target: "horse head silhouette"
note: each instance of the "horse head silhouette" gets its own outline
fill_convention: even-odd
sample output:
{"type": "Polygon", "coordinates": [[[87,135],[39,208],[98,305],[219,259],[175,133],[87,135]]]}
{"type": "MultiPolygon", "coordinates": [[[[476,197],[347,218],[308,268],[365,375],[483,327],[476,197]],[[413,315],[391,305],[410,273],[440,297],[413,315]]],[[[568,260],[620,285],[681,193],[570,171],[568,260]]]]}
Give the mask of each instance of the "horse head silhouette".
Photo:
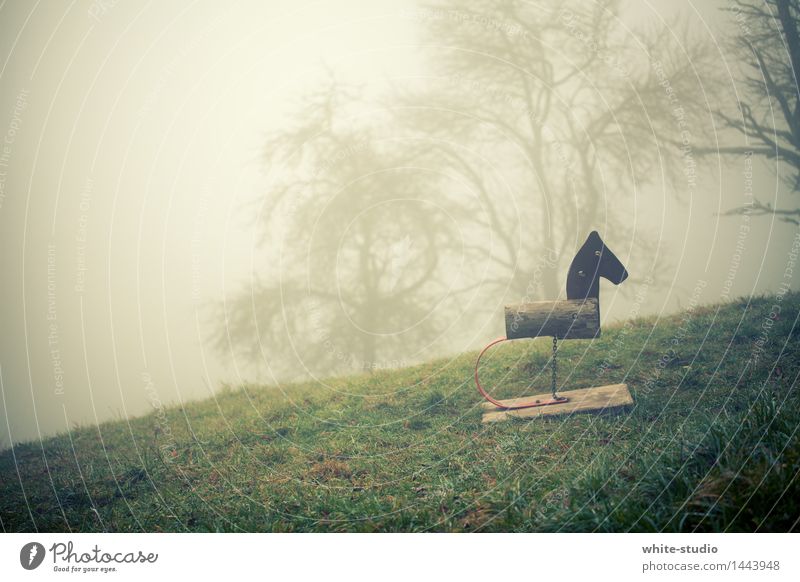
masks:
{"type": "Polygon", "coordinates": [[[596,231],[592,231],[585,242],[576,255],[571,264],[568,273],[566,287],[567,299],[580,299],[595,298],[599,301],[599,277],[605,278],[617,285],[623,282],[628,276],[627,270],[614,254],[604,243],[596,231]]]}

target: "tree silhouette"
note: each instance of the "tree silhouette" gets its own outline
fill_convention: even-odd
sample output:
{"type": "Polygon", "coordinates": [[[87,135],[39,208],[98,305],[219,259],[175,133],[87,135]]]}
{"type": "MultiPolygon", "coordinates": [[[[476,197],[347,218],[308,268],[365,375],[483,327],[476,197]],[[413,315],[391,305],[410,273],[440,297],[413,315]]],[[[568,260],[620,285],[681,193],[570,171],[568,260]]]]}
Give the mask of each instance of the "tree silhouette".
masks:
{"type": "Polygon", "coordinates": [[[440,333],[452,323],[455,298],[463,291],[465,279],[451,268],[459,263],[457,222],[465,210],[443,189],[436,189],[437,177],[414,166],[422,149],[387,138],[382,129],[388,119],[360,119],[358,113],[365,106],[332,80],[329,86],[308,97],[297,117],[302,122],[271,137],[265,150],[272,173],[269,190],[258,213],[267,252],[251,285],[225,305],[225,328],[217,339],[220,349],[245,349],[252,360],[265,362],[277,377],[316,376],[350,370],[372,371],[377,368],[402,366],[437,352],[440,333]]]}
{"type": "MultiPolygon", "coordinates": [[[[497,271],[496,286],[505,289],[511,277],[511,294],[529,299],[554,298],[563,292],[563,271],[588,232],[598,227],[614,240],[631,239],[634,188],[667,174],[671,179],[681,175],[681,158],[662,146],[676,130],[671,108],[666,105],[661,77],[667,77],[673,90],[687,93],[697,91],[692,63],[708,62],[710,53],[703,44],[689,44],[678,58],[668,26],[638,36],[626,31],[618,15],[619,2],[592,3],[555,1],[532,3],[515,0],[482,0],[466,5],[456,0],[442,0],[420,11],[419,18],[425,30],[436,78],[427,92],[404,91],[403,100],[415,112],[406,122],[428,136],[438,136],[437,160],[470,181],[491,218],[487,228],[502,243],[493,260],[505,266],[497,271]],[[516,192],[513,202],[503,195],[503,182],[512,184],[516,192]]],[[[640,238],[630,247],[644,256],[653,255],[652,241],[640,238]]]]}
{"type": "MultiPolygon", "coordinates": [[[[781,161],[789,167],[781,177],[793,192],[800,190],[800,96],[798,88],[798,68],[800,64],[800,4],[795,0],[767,0],[749,1],[737,0],[730,9],[737,26],[737,32],[727,46],[741,67],[742,85],[733,94],[741,97],[734,107],[724,105],[715,108],[715,114],[724,127],[739,134],[744,143],[737,145],[712,146],[698,149],[699,153],[707,155],[728,155],[739,156],[751,153],[762,158],[781,161]]],[[[736,209],[731,213],[774,214],[791,223],[800,224],[800,207],[776,209],[769,203],[756,198],[751,206],[736,209]]],[[[717,77],[717,84],[725,85],[724,80],[717,77]]]]}

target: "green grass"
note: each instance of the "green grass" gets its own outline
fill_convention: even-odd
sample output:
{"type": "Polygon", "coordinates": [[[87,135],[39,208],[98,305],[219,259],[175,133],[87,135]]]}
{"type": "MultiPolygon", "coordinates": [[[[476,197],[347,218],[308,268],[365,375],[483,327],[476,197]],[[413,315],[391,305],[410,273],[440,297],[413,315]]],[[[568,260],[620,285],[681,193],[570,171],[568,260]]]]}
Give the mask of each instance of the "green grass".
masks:
{"type": "MultiPolygon", "coordinates": [[[[571,388],[627,381],[635,397],[635,407],[622,415],[584,415],[481,426],[478,396],[471,377],[475,353],[404,369],[281,387],[246,386],[221,392],[216,398],[130,420],[77,429],[41,443],[20,444],[0,454],[0,517],[4,531],[795,531],[800,515],[800,405],[797,383],[800,364],[797,320],[800,294],[785,295],[780,316],[771,327],[762,353],[756,344],[775,297],[702,308],[659,320],[646,318],[606,327],[600,340],[564,342],[561,349],[561,380],[571,388]]],[[[503,344],[491,353],[482,372],[488,383],[503,382],[496,394],[505,398],[547,389],[548,339],[503,344]]]]}

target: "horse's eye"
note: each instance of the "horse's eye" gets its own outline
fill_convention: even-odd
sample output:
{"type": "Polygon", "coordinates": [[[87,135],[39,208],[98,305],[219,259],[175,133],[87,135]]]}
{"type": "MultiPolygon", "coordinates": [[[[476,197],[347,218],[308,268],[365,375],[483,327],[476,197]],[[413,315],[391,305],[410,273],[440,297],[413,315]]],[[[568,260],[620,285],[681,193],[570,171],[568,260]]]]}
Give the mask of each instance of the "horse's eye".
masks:
{"type": "Polygon", "coordinates": [[[585,272],[581,270],[579,270],[577,274],[582,277],[585,277],[585,272]]]}
{"type": "Polygon", "coordinates": [[[595,251],[595,254],[596,256],[600,256],[601,255],[601,251],[600,250],[596,250],[598,251],[595,251]]]}

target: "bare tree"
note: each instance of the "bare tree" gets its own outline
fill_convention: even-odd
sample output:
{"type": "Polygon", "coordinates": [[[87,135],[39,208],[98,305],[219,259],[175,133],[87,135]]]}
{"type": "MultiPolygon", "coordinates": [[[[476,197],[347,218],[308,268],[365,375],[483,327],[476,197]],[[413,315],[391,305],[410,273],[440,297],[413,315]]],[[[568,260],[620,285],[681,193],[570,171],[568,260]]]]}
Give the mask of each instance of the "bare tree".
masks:
{"type": "Polygon", "coordinates": [[[350,91],[333,82],[308,97],[295,118],[297,124],[272,136],[265,149],[271,174],[269,191],[256,210],[265,252],[251,284],[225,306],[225,327],[217,338],[220,349],[245,350],[251,361],[265,362],[276,376],[284,378],[406,365],[436,353],[452,312],[441,305],[462,281],[447,265],[448,251],[457,240],[452,219],[464,211],[434,188],[435,178],[413,167],[422,151],[387,138],[382,129],[389,120],[380,114],[363,119],[364,104],[350,91]]]}
{"type": "MultiPolygon", "coordinates": [[[[406,114],[407,124],[429,138],[438,137],[436,152],[443,167],[449,167],[471,183],[488,217],[484,238],[495,237],[501,247],[493,249],[497,287],[509,287],[513,295],[529,297],[535,288],[549,298],[562,292],[559,274],[589,231],[599,227],[613,240],[631,238],[634,189],[667,173],[673,178],[682,160],[663,143],[678,132],[671,107],[665,98],[664,77],[673,91],[689,92],[697,82],[691,63],[708,59],[708,51],[699,44],[686,45],[683,54],[677,53],[666,26],[636,37],[624,28],[618,16],[619,2],[592,3],[555,1],[533,3],[516,0],[483,0],[466,5],[455,0],[442,0],[418,12],[430,47],[436,78],[427,92],[406,92],[404,100],[414,114],[406,114]],[[505,195],[509,183],[515,196],[505,195]]],[[[639,237],[631,249],[644,255],[652,253],[651,241],[639,237]]]]}
{"type": "MultiPolygon", "coordinates": [[[[796,0],[737,0],[730,10],[738,29],[729,45],[732,55],[740,62],[742,78],[741,100],[735,108],[717,107],[715,113],[723,126],[741,135],[743,144],[702,148],[697,151],[708,156],[718,154],[740,156],[748,153],[784,163],[789,167],[780,176],[793,192],[800,192],[800,96],[798,92],[798,68],[800,64],[800,3],[796,0]]],[[[791,223],[800,224],[800,207],[777,209],[770,203],[756,198],[752,206],[737,208],[731,213],[774,214],[791,223]]]]}

